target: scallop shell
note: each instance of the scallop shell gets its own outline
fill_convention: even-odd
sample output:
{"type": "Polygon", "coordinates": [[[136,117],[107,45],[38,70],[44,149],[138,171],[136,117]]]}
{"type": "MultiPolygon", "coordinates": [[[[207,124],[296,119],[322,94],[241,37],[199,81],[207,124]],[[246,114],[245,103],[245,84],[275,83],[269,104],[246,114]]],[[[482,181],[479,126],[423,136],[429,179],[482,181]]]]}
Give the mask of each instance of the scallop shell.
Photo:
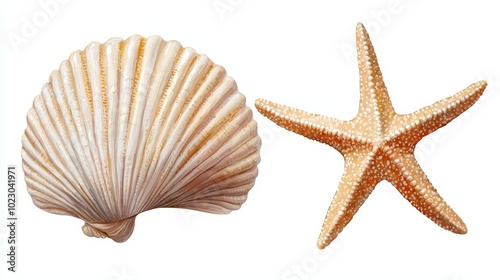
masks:
{"type": "Polygon", "coordinates": [[[243,95],[237,89],[235,81],[226,75],[225,69],[190,48],[183,48],[177,41],[165,41],[156,35],[148,38],[133,36],[125,40],[114,38],[102,44],[93,42],[82,51],[76,51],[53,72],[27,114],[27,128],[22,138],[23,169],[29,193],[35,205],[48,212],[73,216],[84,220],[83,232],[90,237],[110,238],[117,242],[125,242],[133,232],[136,215],[150,209],[166,207],[184,208],[213,213],[228,213],[241,207],[256,179],[261,141],[257,134],[257,125],[243,95]]]}

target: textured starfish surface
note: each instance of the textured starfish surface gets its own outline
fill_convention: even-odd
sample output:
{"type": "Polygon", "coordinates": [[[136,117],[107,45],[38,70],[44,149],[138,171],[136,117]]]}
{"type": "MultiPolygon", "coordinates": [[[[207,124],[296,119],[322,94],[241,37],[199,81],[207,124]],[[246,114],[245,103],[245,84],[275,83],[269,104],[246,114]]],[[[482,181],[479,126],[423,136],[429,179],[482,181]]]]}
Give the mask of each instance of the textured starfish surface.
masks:
{"type": "Polygon", "coordinates": [[[482,81],[473,84],[456,94],[409,114],[397,114],[393,108],[368,34],[362,24],[358,23],[356,31],[356,39],[360,80],[360,101],[358,113],[354,119],[345,121],[307,112],[261,99],[257,99],[255,105],[259,112],[280,126],[311,139],[330,145],[341,153],[345,158],[344,172],[337,190],[326,215],[317,244],[321,250],[330,244],[350,221],[378,183],[383,180],[387,180],[418,210],[441,227],[455,233],[464,234],[468,231],[460,217],[446,203],[438,193],[422,170],[413,154],[416,145],[423,137],[444,126],[475,103],[484,91],[487,83],[482,81]]]}

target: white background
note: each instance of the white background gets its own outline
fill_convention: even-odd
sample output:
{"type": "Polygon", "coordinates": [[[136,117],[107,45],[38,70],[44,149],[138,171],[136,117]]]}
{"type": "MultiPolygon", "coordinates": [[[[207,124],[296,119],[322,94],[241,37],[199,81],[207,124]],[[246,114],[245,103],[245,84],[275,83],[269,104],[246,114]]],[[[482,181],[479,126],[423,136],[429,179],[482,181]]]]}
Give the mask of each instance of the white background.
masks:
{"type": "Polygon", "coordinates": [[[209,0],[199,1],[60,1],[47,12],[42,6],[50,0],[11,1],[1,1],[0,91],[1,147],[0,168],[2,225],[0,231],[2,279],[103,279],[107,280],[180,279],[423,279],[433,280],[499,279],[500,247],[500,187],[498,183],[500,144],[500,8],[495,1],[422,1],[398,0],[348,1],[282,1],[209,0]],[[254,110],[263,142],[257,182],[242,209],[227,215],[214,215],[178,209],[157,209],[138,216],[134,233],[126,243],[119,244],[107,239],[88,238],[80,231],[83,222],[71,217],[50,214],[34,207],[27,192],[21,168],[21,136],[26,126],[25,115],[52,70],[74,50],[83,48],[91,41],[103,42],[111,37],[160,35],[167,40],[176,40],[207,55],[215,62],[224,66],[246,96],[249,106],[259,97],[341,119],[351,119],[356,113],[359,99],[357,66],[354,54],[355,24],[362,21],[370,33],[393,104],[398,113],[408,113],[451,95],[482,78],[490,82],[487,91],[471,110],[418,145],[416,152],[423,169],[443,197],[465,221],[469,229],[467,235],[456,235],[440,228],[418,212],[388,183],[382,182],[338,238],[325,251],[316,250],[316,241],[326,212],[343,170],[343,158],[336,150],[277,127],[254,110]],[[18,273],[7,272],[6,260],[6,171],[8,163],[18,166],[18,273]],[[28,23],[36,24],[36,30],[23,34],[28,23]]]}

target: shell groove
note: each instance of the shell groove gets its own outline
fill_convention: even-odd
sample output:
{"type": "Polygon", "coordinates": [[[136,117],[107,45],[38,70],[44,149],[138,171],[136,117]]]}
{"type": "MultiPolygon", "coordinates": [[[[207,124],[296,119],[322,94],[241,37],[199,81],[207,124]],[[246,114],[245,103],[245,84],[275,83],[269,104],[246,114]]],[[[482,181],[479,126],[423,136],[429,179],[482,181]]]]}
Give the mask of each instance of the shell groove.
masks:
{"type": "Polygon", "coordinates": [[[228,213],[241,207],[255,181],[261,141],[257,134],[257,125],[243,95],[238,92],[235,81],[226,75],[225,69],[190,48],[185,48],[175,41],[165,41],[156,35],[148,38],[133,36],[125,40],[115,38],[103,43],[91,43],[82,51],[75,51],[50,76],[49,83],[45,84],[27,114],[27,127],[22,138],[23,169],[29,193],[35,205],[48,212],[73,216],[84,220],[83,232],[88,236],[112,238],[116,242],[125,242],[132,234],[136,215],[147,210],[164,207],[184,208],[213,213],[228,213]]]}

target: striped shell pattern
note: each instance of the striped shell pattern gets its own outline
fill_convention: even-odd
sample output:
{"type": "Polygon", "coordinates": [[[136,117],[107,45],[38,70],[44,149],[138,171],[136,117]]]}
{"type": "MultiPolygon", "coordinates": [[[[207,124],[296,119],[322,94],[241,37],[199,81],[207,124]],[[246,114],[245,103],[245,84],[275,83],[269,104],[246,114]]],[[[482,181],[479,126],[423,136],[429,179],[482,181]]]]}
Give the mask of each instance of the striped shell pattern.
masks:
{"type": "Polygon", "coordinates": [[[48,212],[81,218],[85,223],[82,229],[87,236],[112,238],[115,242],[124,242],[131,236],[137,214],[154,208],[171,207],[190,209],[213,213],[228,213],[239,208],[246,201],[249,190],[253,187],[258,171],[260,139],[257,133],[257,125],[243,95],[238,91],[235,81],[227,76],[224,68],[212,62],[207,56],[198,54],[192,48],[185,48],[175,41],[165,41],[156,35],[148,38],[133,36],[125,40],[114,38],[102,44],[93,42],[82,51],[76,51],[53,72],[27,114],[27,127],[22,138],[23,168],[28,189],[35,205],[48,212]]]}

